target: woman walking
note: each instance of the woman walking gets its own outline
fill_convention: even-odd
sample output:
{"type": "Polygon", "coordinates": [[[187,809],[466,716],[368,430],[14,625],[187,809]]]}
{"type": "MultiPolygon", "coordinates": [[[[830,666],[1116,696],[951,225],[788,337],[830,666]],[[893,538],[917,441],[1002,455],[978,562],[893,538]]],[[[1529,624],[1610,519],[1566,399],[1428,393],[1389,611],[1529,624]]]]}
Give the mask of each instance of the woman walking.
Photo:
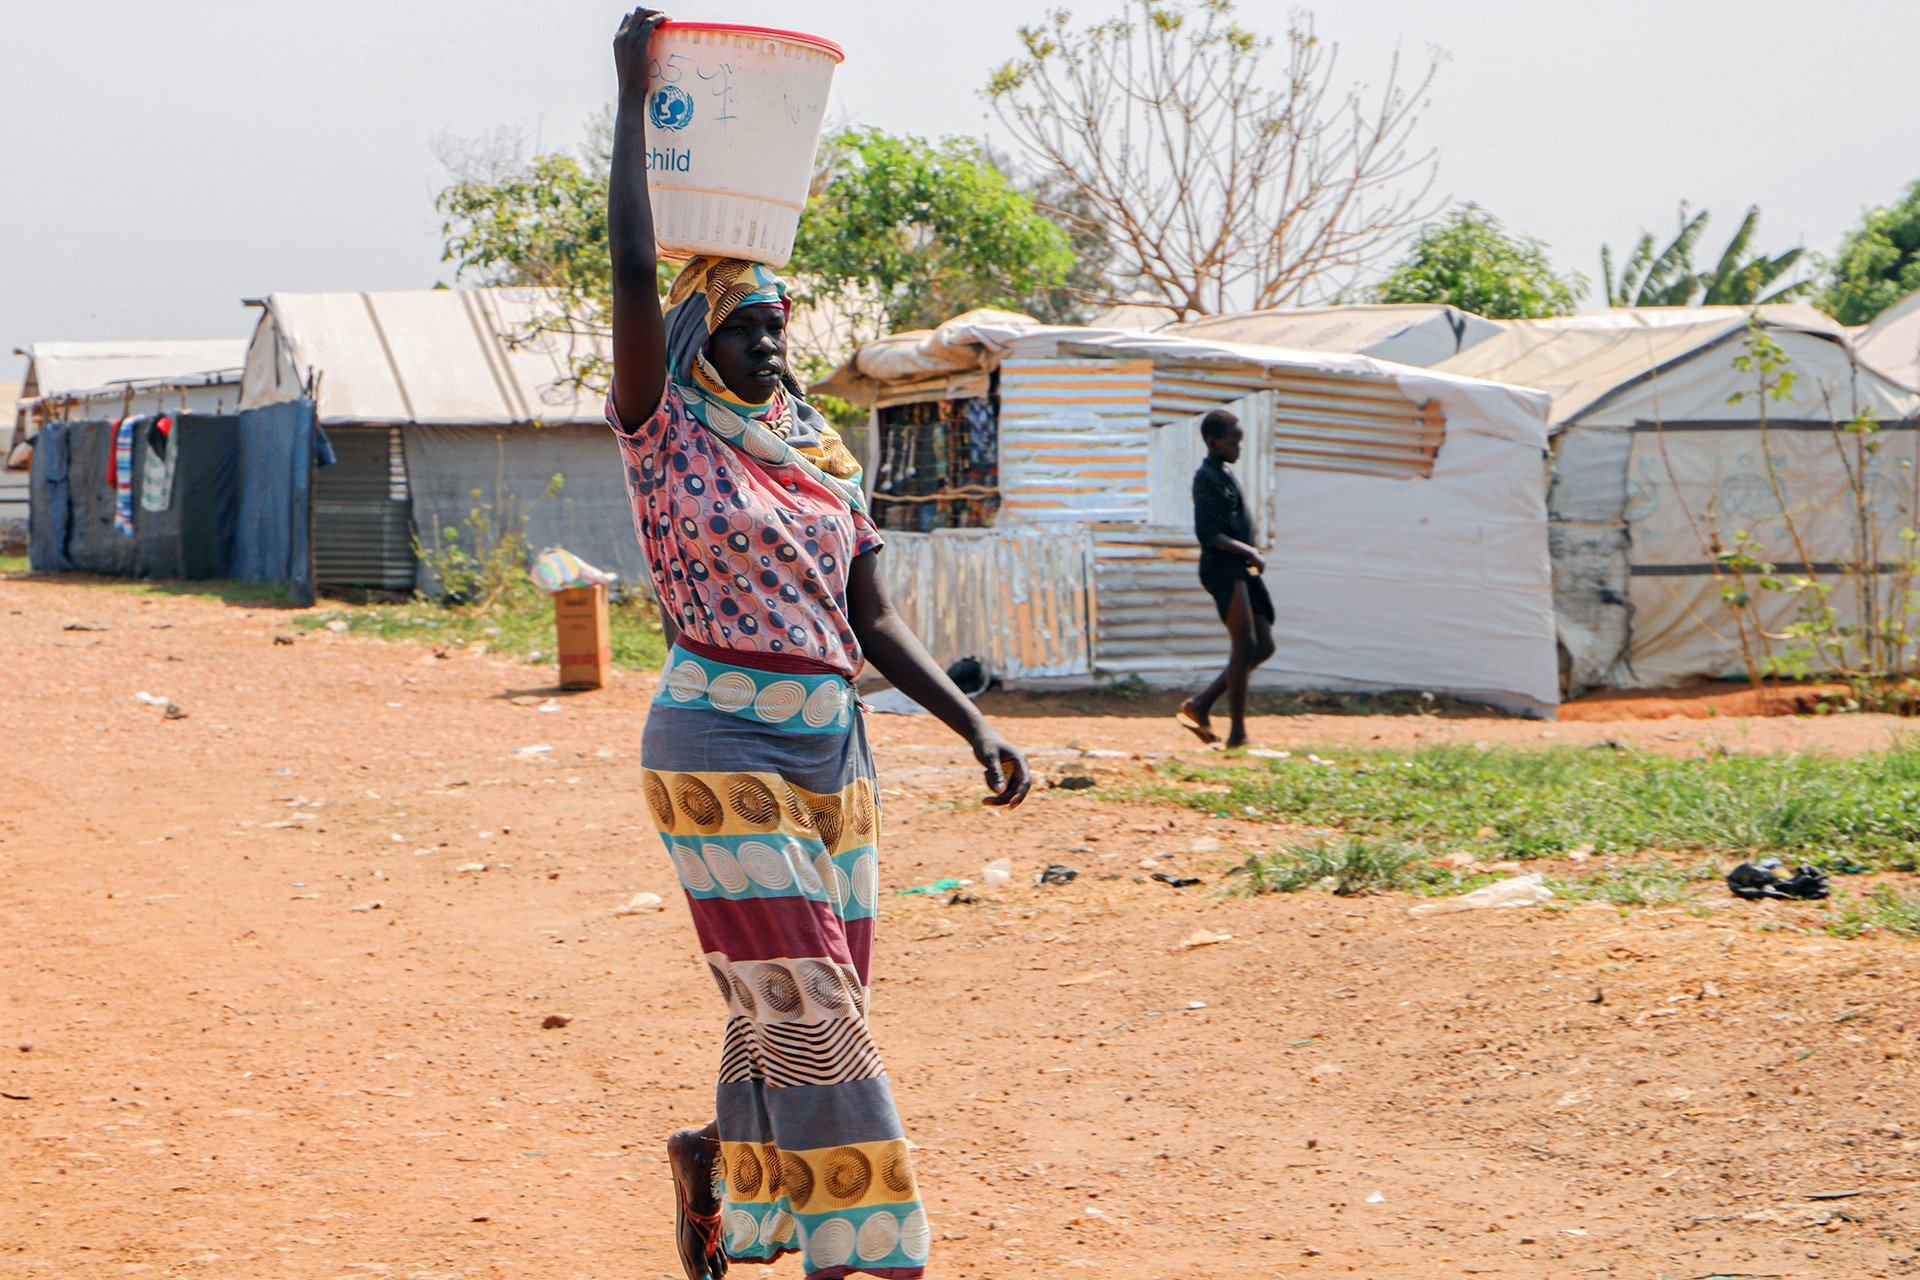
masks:
{"type": "Polygon", "coordinates": [[[614,40],[619,92],[609,193],[614,369],[608,416],[621,445],[638,534],[674,645],[643,733],[643,787],[688,898],[702,952],[726,1006],[714,1123],[670,1137],[679,1254],[689,1280],[718,1278],[731,1260],[761,1262],[800,1250],[810,1280],[861,1273],[902,1278],[922,1276],[931,1239],[893,1099],[867,1025],[877,883],[878,802],[871,755],[851,681],[867,662],[967,740],[984,769],[990,805],[1017,807],[1030,786],[1026,763],[943,674],[887,602],[875,568],[881,540],[867,514],[856,461],[802,394],[786,365],[787,287],[763,264],[697,257],[678,275],[662,315],[646,171],[645,102],[649,41],[664,15],[643,7],[629,14],[614,40]]]}

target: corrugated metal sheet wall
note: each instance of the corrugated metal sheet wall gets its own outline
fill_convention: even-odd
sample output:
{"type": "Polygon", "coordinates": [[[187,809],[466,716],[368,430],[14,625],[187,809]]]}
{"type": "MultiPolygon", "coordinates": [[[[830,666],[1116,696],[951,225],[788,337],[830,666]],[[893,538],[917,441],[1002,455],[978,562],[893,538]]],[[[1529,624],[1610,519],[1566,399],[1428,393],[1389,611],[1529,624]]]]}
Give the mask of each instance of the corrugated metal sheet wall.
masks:
{"type": "Polygon", "coordinates": [[[1085,530],[995,528],[983,530],[943,530],[925,534],[890,532],[879,562],[882,579],[896,608],[943,666],[969,655],[983,659],[995,675],[1007,680],[1088,675],[1093,670],[1088,617],[1093,579],[1092,544],[1085,530]]]}
{"type": "MultiPolygon", "coordinates": [[[[1149,460],[1150,523],[1162,528],[1189,529],[1193,527],[1192,479],[1208,452],[1198,427],[1203,413],[1175,420],[1171,425],[1152,426],[1149,460]]],[[[1271,543],[1272,522],[1266,505],[1272,489],[1273,393],[1260,392],[1220,405],[1240,419],[1244,434],[1241,459],[1232,468],[1255,524],[1256,536],[1264,543],[1271,543]]]]}
{"type": "Polygon", "coordinates": [[[1148,514],[1147,452],[1154,365],[1148,360],[1010,359],[1002,364],[1000,425],[1002,521],[1014,522],[1144,521],[1148,514]]]}
{"type": "Polygon", "coordinates": [[[1444,441],[1445,417],[1437,402],[1418,404],[1408,399],[1392,377],[1212,366],[1161,361],[1156,364],[1153,381],[1152,420],[1155,428],[1169,426],[1262,389],[1271,391],[1272,461],[1277,466],[1388,477],[1431,476],[1436,453],[1444,441]]]}
{"type": "Polygon", "coordinates": [[[1186,679],[1212,673],[1225,661],[1227,643],[1212,599],[1198,581],[1198,550],[1190,532],[1103,527],[1092,530],[1095,567],[1096,671],[1103,675],[1186,679]]]}
{"type": "Polygon", "coordinates": [[[313,537],[316,585],[321,586],[411,591],[415,584],[415,562],[410,525],[411,506],[399,428],[383,426],[334,426],[327,429],[338,462],[315,471],[313,537]]]}

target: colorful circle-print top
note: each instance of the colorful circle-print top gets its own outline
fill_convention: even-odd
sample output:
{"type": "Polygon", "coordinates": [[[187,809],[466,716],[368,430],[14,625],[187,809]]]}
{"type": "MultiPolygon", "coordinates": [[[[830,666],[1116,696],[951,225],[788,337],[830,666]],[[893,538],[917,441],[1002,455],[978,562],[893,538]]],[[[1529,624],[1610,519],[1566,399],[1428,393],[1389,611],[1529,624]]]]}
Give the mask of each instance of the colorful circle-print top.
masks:
{"type": "Polygon", "coordinates": [[[707,431],[687,410],[678,391],[669,383],[658,411],[630,433],[623,427],[610,397],[605,411],[621,448],[638,539],[649,563],[657,598],[688,638],[717,648],[750,653],[789,655],[823,663],[852,679],[864,662],[847,613],[847,582],[852,559],[883,544],[870,520],[801,468],[761,462],[707,431]]]}

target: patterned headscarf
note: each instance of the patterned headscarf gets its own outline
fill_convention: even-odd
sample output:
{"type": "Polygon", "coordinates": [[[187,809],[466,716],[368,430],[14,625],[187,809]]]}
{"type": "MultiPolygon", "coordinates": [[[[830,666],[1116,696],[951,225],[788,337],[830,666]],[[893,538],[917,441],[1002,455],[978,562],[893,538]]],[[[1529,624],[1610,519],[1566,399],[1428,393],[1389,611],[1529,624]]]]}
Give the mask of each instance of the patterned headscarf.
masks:
{"type": "Polygon", "coordinates": [[[806,402],[789,373],[767,403],[751,404],[730,391],[705,357],[706,342],[732,312],[742,306],[779,305],[791,314],[788,286],[762,263],[702,255],[689,260],[672,285],[667,298],[666,339],[669,378],[692,414],[705,428],[769,465],[800,465],[845,498],[853,511],[867,510],[858,461],[819,412],[806,402]]]}

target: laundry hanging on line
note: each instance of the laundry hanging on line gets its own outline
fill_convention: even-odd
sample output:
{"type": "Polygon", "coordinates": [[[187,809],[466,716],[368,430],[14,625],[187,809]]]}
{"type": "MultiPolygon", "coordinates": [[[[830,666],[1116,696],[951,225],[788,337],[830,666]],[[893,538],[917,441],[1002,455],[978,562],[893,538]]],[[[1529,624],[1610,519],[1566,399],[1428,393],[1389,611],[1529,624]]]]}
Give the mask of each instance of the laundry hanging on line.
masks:
{"type": "Polygon", "coordinates": [[[147,445],[140,487],[140,508],[149,512],[163,512],[170,508],[180,447],[173,437],[174,417],[162,415],[147,423],[144,433],[147,445]]]}
{"type": "Polygon", "coordinates": [[[115,491],[113,526],[122,535],[130,537],[135,533],[133,518],[133,486],[132,463],[135,433],[145,415],[136,415],[121,419],[115,426],[113,446],[109,453],[108,485],[115,491]]]}

